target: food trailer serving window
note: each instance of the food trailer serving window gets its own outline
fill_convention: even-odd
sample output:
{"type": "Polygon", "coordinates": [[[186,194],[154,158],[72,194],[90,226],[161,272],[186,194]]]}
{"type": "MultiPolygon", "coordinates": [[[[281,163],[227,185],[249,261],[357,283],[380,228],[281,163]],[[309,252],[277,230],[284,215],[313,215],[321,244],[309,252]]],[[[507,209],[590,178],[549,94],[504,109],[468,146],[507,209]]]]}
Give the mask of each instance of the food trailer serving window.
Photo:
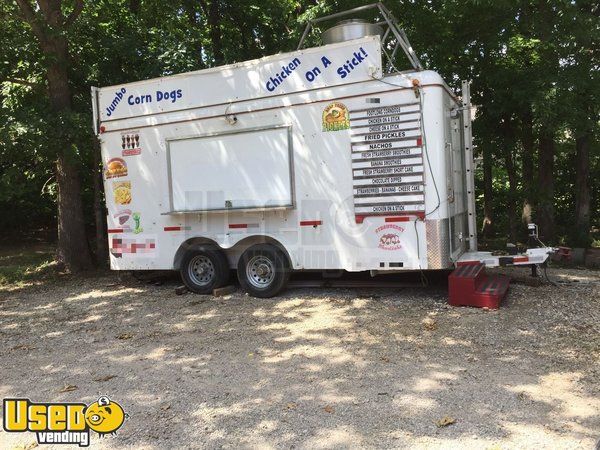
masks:
{"type": "Polygon", "coordinates": [[[292,145],[291,126],[282,125],[177,139],[167,140],[167,152],[171,209],[169,213],[250,209],[292,208],[294,204],[292,162],[292,145]]]}

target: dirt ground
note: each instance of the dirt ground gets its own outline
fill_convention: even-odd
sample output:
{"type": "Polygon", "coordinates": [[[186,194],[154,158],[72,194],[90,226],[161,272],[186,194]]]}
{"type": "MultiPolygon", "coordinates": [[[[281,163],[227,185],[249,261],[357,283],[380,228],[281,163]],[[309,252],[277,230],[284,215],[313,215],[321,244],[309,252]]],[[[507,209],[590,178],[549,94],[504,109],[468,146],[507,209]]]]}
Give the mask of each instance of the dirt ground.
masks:
{"type": "MultiPolygon", "coordinates": [[[[254,299],[239,293],[219,298],[175,293],[176,281],[157,286],[114,275],[65,279],[0,291],[0,397],[27,397],[37,402],[73,401],[89,403],[104,394],[119,402],[130,416],[116,436],[92,439],[92,448],[450,448],[504,449],[511,448],[593,449],[600,435],[600,272],[556,269],[549,274],[560,286],[514,283],[500,311],[448,307],[444,287],[401,289],[291,289],[275,299],[254,299]]],[[[0,448],[28,448],[35,440],[35,434],[0,432],[0,448]]]]}

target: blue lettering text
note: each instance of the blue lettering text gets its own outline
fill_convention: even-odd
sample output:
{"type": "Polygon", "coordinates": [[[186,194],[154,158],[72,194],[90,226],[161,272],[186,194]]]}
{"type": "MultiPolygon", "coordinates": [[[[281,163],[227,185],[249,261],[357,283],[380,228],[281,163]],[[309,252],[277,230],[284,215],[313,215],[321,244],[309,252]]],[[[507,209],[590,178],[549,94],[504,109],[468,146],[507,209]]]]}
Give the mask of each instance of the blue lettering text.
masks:
{"type": "Polygon", "coordinates": [[[115,110],[117,106],[120,102],[126,92],[126,88],[123,87],[118,91],[115,94],[115,96],[113,100],[110,105],[106,108],[106,113],[109,118],[115,110]]]}
{"type": "Polygon", "coordinates": [[[276,73],[269,77],[269,80],[265,84],[266,89],[270,92],[273,92],[279,86],[283,83],[285,79],[289,77],[292,73],[301,63],[301,62],[298,58],[294,58],[291,62],[281,67],[281,71],[276,73]]]}

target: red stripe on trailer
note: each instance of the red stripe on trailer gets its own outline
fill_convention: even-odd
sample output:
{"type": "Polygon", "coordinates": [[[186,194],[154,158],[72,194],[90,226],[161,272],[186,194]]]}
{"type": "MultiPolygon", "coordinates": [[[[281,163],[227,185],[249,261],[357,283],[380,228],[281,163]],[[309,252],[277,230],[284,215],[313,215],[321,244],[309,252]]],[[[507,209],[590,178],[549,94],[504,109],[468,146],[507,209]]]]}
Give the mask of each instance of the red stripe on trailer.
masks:
{"type": "Polygon", "coordinates": [[[478,260],[473,260],[471,261],[461,261],[456,263],[456,266],[459,267],[467,265],[479,264],[482,263],[478,260]]]}
{"type": "Polygon", "coordinates": [[[113,233],[123,233],[124,231],[124,229],[108,229],[108,231],[107,232],[112,234],[113,233]]]}
{"type": "Polygon", "coordinates": [[[164,231],[181,231],[182,227],[180,226],[166,226],[165,228],[164,226],[164,231]]]}
{"type": "Polygon", "coordinates": [[[230,224],[227,226],[231,229],[243,229],[248,228],[248,224],[230,224]]]}
{"type": "Polygon", "coordinates": [[[410,221],[410,217],[408,216],[396,216],[394,217],[386,217],[385,220],[386,223],[393,222],[406,222],[410,221]]]}
{"type": "Polygon", "coordinates": [[[527,256],[523,256],[521,257],[514,257],[513,259],[513,263],[529,262],[529,257],[527,256]]]}
{"type": "Polygon", "coordinates": [[[317,226],[322,225],[322,221],[320,220],[313,220],[311,221],[300,221],[300,226],[317,226]]]}

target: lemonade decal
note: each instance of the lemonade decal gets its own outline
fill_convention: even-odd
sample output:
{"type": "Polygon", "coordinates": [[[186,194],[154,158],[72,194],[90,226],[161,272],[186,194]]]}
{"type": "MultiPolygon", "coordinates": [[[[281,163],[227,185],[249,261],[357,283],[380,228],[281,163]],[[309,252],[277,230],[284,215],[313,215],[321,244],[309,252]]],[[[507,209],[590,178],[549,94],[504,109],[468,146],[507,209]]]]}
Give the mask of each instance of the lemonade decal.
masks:
{"type": "Polygon", "coordinates": [[[351,128],[350,127],[349,113],[347,107],[343,103],[337,102],[333,102],[324,109],[322,116],[323,131],[337,131],[351,128]]]}
{"type": "Polygon", "coordinates": [[[100,435],[113,434],[121,427],[128,416],[117,402],[111,401],[107,396],[102,396],[95,402],[88,405],[81,403],[35,403],[27,399],[4,399],[2,410],[4,432],[36,432],[37,444],[76,444],[81,447],[87,447],[90,443],[90,430],[100,435]]]}

